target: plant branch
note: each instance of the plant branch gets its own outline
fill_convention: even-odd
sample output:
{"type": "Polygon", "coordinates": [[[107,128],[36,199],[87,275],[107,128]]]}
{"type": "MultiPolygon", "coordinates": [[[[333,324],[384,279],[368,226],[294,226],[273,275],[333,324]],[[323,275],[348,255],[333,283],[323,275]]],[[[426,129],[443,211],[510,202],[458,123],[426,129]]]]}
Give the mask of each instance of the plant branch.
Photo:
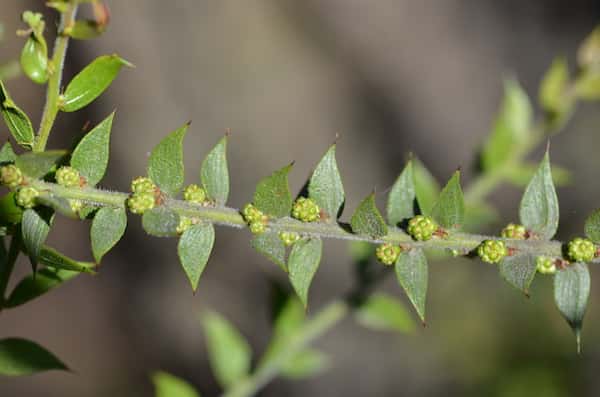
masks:
{"type": "MultiPolygon", "coordinates": [[[[543,255],[554,257],[562,257],[562,243],[557,241],[548,241],[532,239],[525,240],[503,239],[498,237],[449,231],[446,237],[439,237],[426,241],[415,241],[406,233],[402,229],[390,227],[388,234],[381,238],[373,238],[369,236],[353,234],[348,224],[341,222],[316,222],[308,223],[287,217],[268,221],[267,227],[271,230],[277,232],[283,231],[296,232],[302,235],[324,238],[361,241],[377,244],[386,242],[399,244],[405,249],[417,248],[441,250],[457,250],[463,254],[467,254],[478,246],[482,241],[490,239],[504,240],[509,249],[513,249],[517,253],[543,255]]],[[[84,201],[84,203],[100,207],[123,207],[128,197],[126,193],[114,192],[93,188],[68,188],[52,183],[36,180],[31,181],[31,185],[40,191],[41,198],[58,198],[84,201]]],[[[168,199],[162,204],[181,215],[229,227],[243,228],[247,227],[246,222],[237,209],[226,207],[208,207],[175,199],[168,199]]]]}
{"type": "Polygon", "coordinates": [[[308,320],[304,325],[295,332],[284,349],[275,356],[271,357],[264,365],[260,367],[249,377],[241,381],[223,394],[222,397],[245,397],[252,396],[265,385],[274,379],[279,373],[284,365],[307,346],[320,337],[337,324],[350,312],[351,308],[348,303],[339,299],[328,304],[315,315],[308,320]]]}
{"type": "Polygon", "coordinates": [[[51,71],[47,88],[46,100],[37,137],[33,147],[33,151],[40,152],[44,151],[52,128],[59,110],[60,92],[65,58],[69,40],[69,36],[64,34],[65,28],[71,26],[74,22],[78,6],[76,2],[69,2],[65,11],[61,13],[58,31],[54,46],[53,56],[50,62],[51,71]]]}

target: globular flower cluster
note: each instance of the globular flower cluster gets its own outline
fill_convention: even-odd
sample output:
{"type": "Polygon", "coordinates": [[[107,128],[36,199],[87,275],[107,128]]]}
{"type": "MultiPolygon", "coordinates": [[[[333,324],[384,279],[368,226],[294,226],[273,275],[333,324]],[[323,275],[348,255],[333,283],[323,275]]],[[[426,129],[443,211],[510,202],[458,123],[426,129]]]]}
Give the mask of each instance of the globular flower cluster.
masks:
{"type": "Polygon", "coordinates": [[[545,256],[538,256],[536,259],[536,266],[537,272],[541,273],[542,274],[554,274],[556,271],[555,259],[545,256]]]}
{"type": "Polygon", "coordinates": [[[387,243],[379,245],[376,249],[376,256],[379,261],[386,265],[393,265],[397,260],[402,250],[400,246],[394,245],[387,243]]]}
{"type": "Polygon", "coordinates": [[[510,223],[502,230],[501,235],[503,238],[516,239],[526,239],[527,235],[526,229],[523,225],[510,223]]]}
{"type": "Polygon", "coordinates": [[[203,188],[196,184],[192,184],[187,186],[184,190],[183,194],[184,200],[192,203],[199,204],[204,204],[207,200],[207,194],[203,188]]]}
{"type": "Polygon", "coordinates": [[[131,182],[131,189],[132,193],[128,199],[127,204],[131,212],[135,214],[141,214],[153,208],[156,204],[156,192],[157,188],[153,181],[146,177],[138,177],[131,182]]]}
{"type": "Polygon", "coordinates": [[[176,231],[179,235],[183,233],[191,227],[194,223],[192,218],[184,216],[181,216],[180,219],[179,225],[177,226],[176,231]]]}
{"type": "Polygon", "coordinates": [[[438,228],[437,224],[431,217],[422,215],[417,215],[409,220],[408,226],[407,230],[409,235],[414,239],[418,241],[426,241],[432,238],[432,237],[438,228]]]}
{"type": "Polygon", "coordinates": [[[293,217],[304,222],[314,222],[320,219],[320,209],[316,202],[313,199],[305,197],[299,197],[293,205],[292,210],[292,217],[293,217]]]}
{"type": "Polygon", "coordinates": [[[23,176],[19,168],[14,165],[10,164],[0,168],[0,183],[12,189],[17,188],[23,181],[23,176]]]}
{"type": "Polygon", "coordinates": [[[478,256],[480,257],[482,261],[493,264],[499,263],[508,253],[507,247],[503,241],[497,240],[485,240],[478,246],[477,251],[478,256]]]}
{"type": "Polygon", "coordinates": [[[252,204],[248,203],[243,207],[242,214],[249,226],[250,231],[254,234],[260,234],[266,231],[266,226],[268,221],[268,217],[261,211],[252,204]]]}
{"type": "Polygon", "coordinates": [[[23,187],[17,192],[16,197],[16,203],[20,206],[24,208],[30,208],[35,207],[36,199],[39,195],[39,191],[32,187],[23,187]]]}
{"type": "Polygon", "coordinates": [[[292,245],[300,239],[300,235],[298,233],[294,232],[284,232],[279,232],[279,236],[285,246],[290,246],[292,245]]]}
{"type": "Polygon", "coordinates": [[[76,187],[80,186],[80,179],[81,181],[80,173],[75,169],[71,167],[67,166],[63,166],[58,169],[55,174],[55,178],[57,183],[62,186],[67,187],[76,187]]]}
{"type": "Polygon", "coordinates": [[[575,262],[589,262],[593,260],[596,254],[596,248],[594,244],[591,240],[584,238],[575,238],[569,242],[567,248],[567,252],[569,259],[575,262]]]}

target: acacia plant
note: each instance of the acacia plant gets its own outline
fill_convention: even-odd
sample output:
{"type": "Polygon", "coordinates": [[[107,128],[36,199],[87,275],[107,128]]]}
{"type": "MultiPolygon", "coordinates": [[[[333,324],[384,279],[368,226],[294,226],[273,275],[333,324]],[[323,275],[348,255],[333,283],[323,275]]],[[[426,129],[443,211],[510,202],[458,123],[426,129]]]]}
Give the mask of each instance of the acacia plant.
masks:
{"type": "MultiPolygon", "coordinates": [[[[353,314],[361,323],[374,328],[403,330],[407,327],[402,305],[394,297],[373,291],[379,280],[394,273],[421,321],[425,322],[425,306],[428,277],[428,257],[464,256],[495,265],[503,279],[526,295],[536,274],[553,277],[555,305],[574,331],[580,349],[580,332],[590,289],[589,264],[600,261],[600,212],[593,212],[583,227],[584,236],[565,242],[553,240],[559,221],[559,205],[554,183],[564,181],[566,170],[551,166],[548,147],[538,166],[529,163],[526,156],[539,145],[543,145],[567,123],[579,101],[600,99],[600,29],[596,29],[579,48],[577,74],[570,75],[566,59],[557,57],[544,76],[539,92],[539,113],[536,117],[528,96],[515,79],[506,81],[504,99],[489,137],[484,141],[479,158],[480,172],[464,191],[457,170],[442,189],[418,158],[412,156],[389,192],[384,216],[375,204],[375,192],[364,198],[346,222],[340,219],[346,198],[332,145],[325,153],[299,195],[294,199],[287,181],[292,163],[259,180],[254,195],[241,210],[226,206],[230,188],[227,154],[228,136],[224,136],[206,156],[201,165],[198,183],[184,187],[183,142],[189,124],[184,124],[158,143],[149,157],[147,175],[133,178],[130,192],[117,192],[96,188],[107,168],[114,112],[85,134],[73,151],[46,148],[58,112],[76,112],[94,101],[129,63],[118,55],[102,55],[65,83],[61,80],[69,39],[86,40],[102,34],[108,22],[108,9],[98,0],[58,0],[47,3],[61,15],[53,51],[49,56],[42,14],[23,12],[24,30],[18,32],[25,40],[20,60],[23,73],[35,83],[47,86],[46,100],[39,127],[35,130],[27,114],[13,101],[4,83],[0,81],[0,110],[14,142],[5,142],[0,151],[0,181],[7,191],[0,200],[0,310],[12,310],[35,299],[79,275],[93,274],[103,257],[118,243],[125,231],[129,212],[140,216],[144,231],[153,236],[178,238],[178,258],[195,292],[215,241],[215,225],[250,230],[252,246],[286,272],[297,298],[285,297],[275,312],[272,339],[267,350],[252,369],[250,345],[228,321],[212,311],[203,317],[210,362],[225,396],[250,396],[277,376],[303,378],[322,368],[327,358],[309,345],[347,315],[353,314]],[[356,288],[305,318],[311,282],[319,266],[324,240],[340,239],[353,241],[357,267],[356,288]],[[77,261],[45,244],[56,215],[91,221],[91,246],[94,262],[77,261]],[[495,216],[486,197],[502,182],[525,186],[517,221],[510,222],[496,237],[472,233],[495,216]],[[32,271],[9,292],[7,288],[16,260],[22,253],[30,259],[32,271]],[[94,20],[76,20],[76,10],[84,2],[94,10],[94,20]],[[369,259],[374,255],[380,266],[369,259]]],[[[0,339],[0,374],[18,376],[45,370],[68,368],[57,357],[34,342],[18,338],[0,339]]],[[[154,375],[158,396],[198,396],[187,383],[161,371],[154,375]]]]}

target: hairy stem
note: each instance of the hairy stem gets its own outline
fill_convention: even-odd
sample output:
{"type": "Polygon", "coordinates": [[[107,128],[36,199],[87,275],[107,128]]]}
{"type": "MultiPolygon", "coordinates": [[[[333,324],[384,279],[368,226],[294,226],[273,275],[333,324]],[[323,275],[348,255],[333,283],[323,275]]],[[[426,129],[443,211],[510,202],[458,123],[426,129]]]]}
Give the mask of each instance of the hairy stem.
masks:
{"type": "Polygon", "coordinates": [[[71,2],[67,7],[66,11],[61,13],[58,31],[54,46],[53,56],[49,63],[53,69],[50,75],[47,87],[46,101],[37,137],[32,150],[38,152],[44,151],[52,128],[59,110],[60,92],[65,58],[69,40],[69,36],[64,33],[65,28],[71,26],[74,22],[77,10],[77,2],[71,2]]]}
{"type": "MultiPolygon", "coordinates": [[[[325,238],[371,242],[375,244],[386,242],[400,244],[404,249],[418,248],[444,250],[456,250],[462,254],[467,254],[478,246],[485,239],[500,239],[505,241],[506,245],[517,253],[526,253],[556,257],[562,256],[562,244],[557,241],[548,241],[532,239],[524,240],[502,239],[498,237],[458,232],[448,232],[447,236],[426,241],[415,241],[406,233],[402,229],[390,227],[388,234],[381,238],[373,238],[369,236],[353,234],[350,229],[348,224],[341,222],[320,222],[306,223],[287,217],[269,221],[268,228],[273,231],[292,231],[304,235],[325,238]]],[[[123,207],[129,194],[102,190],[94,188],[69,188],[46,182],[35,180],[30,184],[39,190],[42,197],[80,200],[88,204],[100,207],[106,206],[113,207],[123,207]]],[[[231,227],[243,228],[247,226],[245,221],[237,209],[226,207],[206,207],[181,200],[169,199],[162,204],[181,215],[196,218],[200,220],[231,227]]]]}
{"type": "Polygon", "coordinates": [[[350,306],[344,300],[335,300],[328,304],[315,315],[308,320],[290,339],[285,349],[283,349],[277,355],[272,357],[262,366],[257,369],[252,375],[233,386],[233,388],[225,392],[221,397],[245,397],[252,396],[265,385],[274,379],[279,373],[284,365],[297,354],[340,322],[350,312],[350,306]]]}

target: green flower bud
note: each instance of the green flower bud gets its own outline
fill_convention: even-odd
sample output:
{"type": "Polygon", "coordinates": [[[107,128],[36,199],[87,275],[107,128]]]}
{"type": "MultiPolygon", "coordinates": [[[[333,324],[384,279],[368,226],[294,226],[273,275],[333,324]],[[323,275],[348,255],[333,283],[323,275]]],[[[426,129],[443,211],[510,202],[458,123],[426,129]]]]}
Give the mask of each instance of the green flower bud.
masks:
{"type": "Polygon", "coordinates": [[[69,204],[71,209],[74,213],[78,213],[83,207],[83,202],[80,200],[69,200],[69,204]]]}
{"type": "Polygon", "coordinates": [[[483,261],[488,263],[495,264],[499,262],[507,255],[508,251],[504,242],[499,240],[485,240],[478,246],[477,251],[478,255],[483,261]]]}
{"type": "Polygon", "coordinates": [[[155,198],[154,193],[146,192],[141,193],[135,193],[128,198],[127,204],[131,212],[135,214],[143,214],[144,212],[154,208],[155,204],[155,198]]]}
{"type": "Polygon", "coordinates": [[[185,216],[181,216],[180,219],[179,225],[177,226],[176,231],[178,234],[182,234],[194,224],[192,218],[190,218],[185,216]]]}
{"type": "Polygon", "coordinates": [[[519,224],[510,223],[502,230],[501,235],[503,238],[516,239],[525,239],[526,237],[526,230],[524,226],[519,224]]]}
{"type": "Polygon", "coordinates": [[[567,251],[569,259],[575,262],[589,262],[593,260],[596,254],[596,248],[593,242],[586,238],[575,238],[568,243],[567,251]]]}
{"type": "Polygon", "coordinates": [[[71,167],[67,166],[63,166],[58,169],[55,174],[55,178],[57,183],[62,186],[67,187],[80,187],[80,176],[79,172],[75,169],[71,167]]]}
{"type": "Polygon", "coordinates": [[[35,188],[31,187],[23,187],[17,192],[16,199],[16,203],[20,206],[26,208],[31,208],[35,206],[35,199],[39,196],[39,192],[35,188]]]}
{"type": "Polygon", "coordinates": [[[401,247],[387,243],[379,245],[376,249],[376,256],[379,261],[386,265],[393,265],[397,260],[401,252],[401,247]]]}
{"type": "Polygon", "coordinates": [[[309,198],[303,197],[299,197],[294,204],[292,210],[292,216],[295,218],[304,222],[312,222],[317,221],[320,217],[320,211],[319,207],[314,200],[309,198]]]}
{"type": "Polygon", "coordinates": [[[280,238],[283,242],[285,246],[290,246],[297,242],[300,238],[299,234],[295,232],[280,232],[279,235],[280,238]]]}
{"type": "Polygon", "coordinates": [[[553,274],[556,272],[556,268],[555,264],[554,259],[546,256],[538,256],[536,259],[536,264],[537,272],[541,273],[542,274],[553,274]]]}
{"type": "Polygon", "coordinates": [[[192,184],[187,186],[184,190],[183,196],[185,201],[192,202],[192,203],[201,204],[205,202],[207,198],[206,192],[203,188],[196,184],[192,184]]]}
{"type": "Polygon", "coordinates": [[[5,185],[12,189],[14,189],[20,185],[23,181],[23,176],[19,168],[14,165],[10,164],[0,168],[0,183],[5,185]]]}
{"type": "Polygon", "coordinates": [[[247,223],[251,223],[255,222],[260,221],[263,219],[264,215],[261,211],[256,208],[253,204],[249,203],[244,206],[244,207],[242,211],[242,214],[247,223]]]}
{"type": "Polygon", "coordinates": [[[131,191],[134,193],[154,193],[156,186],[153,181],[146,177],[138,177],[132,181],[131,186],[131,191]]]}
{"type": "Polygon", "coordinates": [[[252,222],[249,224],[249,228],[252,234],[260,234],[266,231],[266,224],[260,221],[254,221],[256,222],[252,222]]]}
{"type": "Polygon", "coordinates": [[[427,241],[431,238],[438,228],[437,224],[431,217],[422,215],[418,215],[410,219],[407,230],[409,235],[411,235],[415,240],[420,241],[427,241]]]}

